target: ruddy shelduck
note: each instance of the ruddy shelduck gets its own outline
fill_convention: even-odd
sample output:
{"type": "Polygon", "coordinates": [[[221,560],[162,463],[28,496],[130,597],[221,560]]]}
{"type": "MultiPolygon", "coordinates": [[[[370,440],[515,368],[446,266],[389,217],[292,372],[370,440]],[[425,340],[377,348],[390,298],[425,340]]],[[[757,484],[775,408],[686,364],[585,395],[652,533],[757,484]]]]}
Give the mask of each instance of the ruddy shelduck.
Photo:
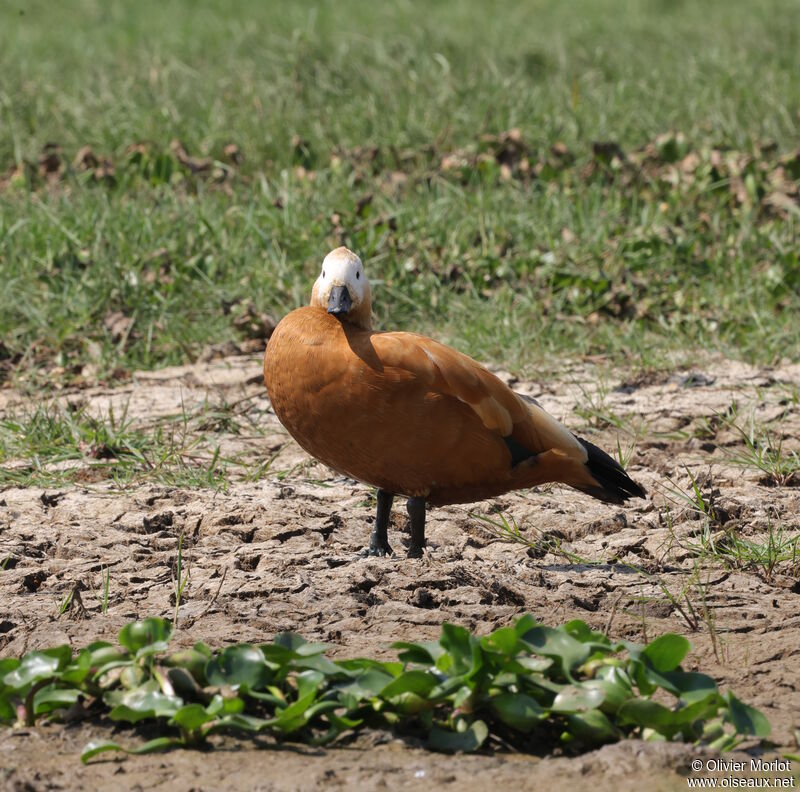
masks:
{"type": "Polygon", "coordinates": [[[426,506],[472,502],[551,482],[562,482],[603,501],[618,503],[646,494],[610,456],[592,444],[572,434],[534,400],[514,392],[487,369],[464,354],[424,336],[406,332],[378,332],[371,330],[371,290],[360,257],[342,246],[325,257],[308,306],[291,311],[277,326],[268,342],[264,363],[265,382],[274,412],[301,447],[334,470],[377,488],[377,516],[367,552],[372,555],[392,554],[386,534],[394,495],[407,496],[411,535],[408,556],[420,557],[424,546],[426,506]]]}

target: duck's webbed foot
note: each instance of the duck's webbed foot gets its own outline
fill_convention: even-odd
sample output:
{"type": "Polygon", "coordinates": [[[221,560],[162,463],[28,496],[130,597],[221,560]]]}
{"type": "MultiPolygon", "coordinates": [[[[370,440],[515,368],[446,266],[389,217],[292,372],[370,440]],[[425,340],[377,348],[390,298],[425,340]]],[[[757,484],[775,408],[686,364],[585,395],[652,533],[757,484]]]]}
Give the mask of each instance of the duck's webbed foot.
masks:
{"type": "Polygon", "coordinates": [[[387,533],[392,503],[394,498],[394,494],[379,489],[377,493],[377,511],[374,529],[370,537],[369,545],[361,554],[367,556],[393,556],[393,551],[388,542],[388,537],[387,533]]]}
{"type": "Polygon", "coordinates": [[[426,545],[425,534],[426,506],[425,498],[421,497],[416,497],[408,499],[407,506],[407,510],[410,520],[411,538],[407,554],[409,558],[421,558],[423,554],[423,549],[426,545]]]}

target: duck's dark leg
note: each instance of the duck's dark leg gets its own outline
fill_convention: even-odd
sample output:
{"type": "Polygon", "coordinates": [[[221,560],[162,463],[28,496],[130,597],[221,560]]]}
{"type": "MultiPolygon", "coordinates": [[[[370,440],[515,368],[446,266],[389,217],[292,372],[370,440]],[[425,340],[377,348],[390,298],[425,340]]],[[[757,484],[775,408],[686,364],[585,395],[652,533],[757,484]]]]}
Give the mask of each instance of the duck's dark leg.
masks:
{"type": "Polygon", "coordinates": [[[394,494],[380,489],[377,490],[377,511],[374,529],[370,537],[370,541],[367,554],[371,556],[377,556],[392,555],[393,551],[388,542],[387,530],[389,523],[392,503],[394,498],[394,494]]]}
{"type": "Polygon", "coordinates": [[[426,508],[425,498],[421,497],[409,498],[407,504],[407,511],[410,519],[411,537],[408,552],[408,557],[413,558],[420,558],[423,554],[423,548],[426,544],[425,537],[425,530],[426,508]]]}

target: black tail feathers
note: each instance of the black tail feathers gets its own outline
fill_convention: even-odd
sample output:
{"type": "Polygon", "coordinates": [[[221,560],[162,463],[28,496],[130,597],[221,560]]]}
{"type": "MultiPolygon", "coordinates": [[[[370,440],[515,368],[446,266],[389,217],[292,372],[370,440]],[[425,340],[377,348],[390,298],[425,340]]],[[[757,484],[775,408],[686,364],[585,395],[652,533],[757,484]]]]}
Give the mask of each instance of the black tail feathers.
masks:
{"type": "Polygon", "coordinates": [[[587,467],[599,486],[580,488],[586,493],[605,502],[620,504],[633,497],[646,497],[646,490],[631,479],[619,463],[598,447],[582,438],[576,437],[588,453],[587,467]]]}

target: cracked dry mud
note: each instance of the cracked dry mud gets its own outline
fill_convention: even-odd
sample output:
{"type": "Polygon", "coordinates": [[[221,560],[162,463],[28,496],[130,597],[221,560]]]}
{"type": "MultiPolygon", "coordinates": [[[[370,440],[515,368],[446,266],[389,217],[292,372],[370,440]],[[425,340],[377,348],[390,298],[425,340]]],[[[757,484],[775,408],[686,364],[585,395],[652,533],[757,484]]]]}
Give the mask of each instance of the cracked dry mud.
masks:
{"type": "MultiPolygon", "coordinates": [[[[361,558],[374,514],[374,493],[311,460],[295,445],[271,413],[255,356],[136,374],[127,386],[60,392],[54,398],[81,403],[100,415],[127,406],[128,417],[145,424],[207,404],[238,403],[261,432],[220,436],[222,455],[245,454],[256,464],[276,456],[259,481],[233,481],[225,490],[183,489],[144,483],[120,489],[105,481],[53,490],[8,488],[0,492],[0,558],[10,558],[0,576],[0,655],[6,656],[67,642],[77,648],[99,638],[113,641],[126,621],[152,615],[171,616],[174,606],[173,570],[180,532],[191,577],[181,603],[175,647],[202,640],[214,646],[268,640],[277,631],[293,630],[331,645],[331,655],[392,657],[391,641],[434,639],[445,619],[484,633],[528,612],[549,625],[578,617],[618,638],[651,639],[669,630],[686,635],[694,646],[685,667],[704,671],[767,714],[778,747],[796,751],[793,734],[800,721],[800,589],[797,562],[786,561],[771,569],[696,558],[705,521],[675,490],[691,491],[690,472],[716,514],[711,536],[724,545],[726,533],[758,543],[779,526],[788,538],[800,532],[800,486],[769,486],[759,471],[730,463],[742,436],[720,417],[736,402],[741,426],[751,414],[783,441],[783,452],[798,450],[800,365],[763,369],[723,360],[711,361],[698,372],[633,379],[582,363],[564,369],[561,381],[521,382],[496,372],[570,426],[610,450],[626,447],[635,428],[640,433],[629,469],[652,497],[620,509],[559,486],[510,494],[491,502],[435,509],[428,514],[428,549],[421,561],[404,558],[405,508],[396,503],[389,533],[397,558],[361,558]],[[497,521],[499,512],[513,516],[523,535],[540,543],[534,548],[506,541],[476,515],[497,521]],[[623,427],[587,428],[585,417],[589,410],[618,417],[623,427]],[[100,605],[103,566],[111,569],[108,613],[100,605]],[[77,587],[81,602],[59,616],[59,604],[77,587]]],[[[620,743],[579,757],[544,758],[505,754],[452,757],[427,753],[418,744],[369,733],[343,746],[320,750],[220,737],[219,750],[111,759],[82,766],[77,758],[85,742],[111,735],[97,722],[0,731],[0,785],[15,789],[212,789],[216,788],[289,789],[344,786],[355,788],[485,788],[489,783],[580,788],[683,788],[694,748],[677,744],[620,743]]],[[[0,415],[12,414],[31,403],[9,388],[0,392],[0,415]]],[[[123,743],[140,739],[121,731],[123,743]]]]}

